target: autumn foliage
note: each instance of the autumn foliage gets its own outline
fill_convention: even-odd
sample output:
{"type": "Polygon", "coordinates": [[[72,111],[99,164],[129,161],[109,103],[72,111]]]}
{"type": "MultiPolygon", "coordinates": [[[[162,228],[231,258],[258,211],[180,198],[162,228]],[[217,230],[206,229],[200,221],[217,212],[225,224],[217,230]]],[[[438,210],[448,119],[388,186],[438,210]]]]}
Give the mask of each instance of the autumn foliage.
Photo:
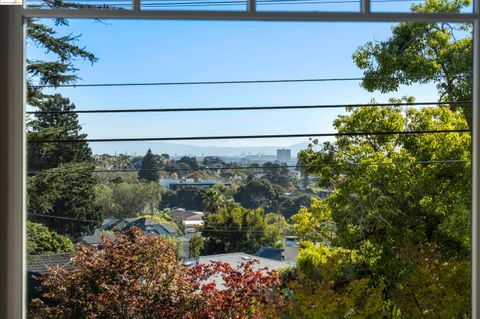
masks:
{"type": "Polygon", "coordinates": [[[29,317],[34,318],[106,318],[110,319],[121,318],[261,318],[277,315],[285,303],[284,298],[279,292],[280,280],[276,272],[265,269],[255,270],[253,266],[255,261],[246,262],[235,268],[225,263],[200,264],[190,268],[183,266],[176,256],[176,246],[160,236],[146,236],[136,228],[124,234],[117,234],[114,243],[104,239],[102,250],[82,245],[77,247],[77,254],[71,262],[76,266],[69,270],[54,267],[43,279],[41,287],[42,299],[33,300],[29,309],[29,317]]]}

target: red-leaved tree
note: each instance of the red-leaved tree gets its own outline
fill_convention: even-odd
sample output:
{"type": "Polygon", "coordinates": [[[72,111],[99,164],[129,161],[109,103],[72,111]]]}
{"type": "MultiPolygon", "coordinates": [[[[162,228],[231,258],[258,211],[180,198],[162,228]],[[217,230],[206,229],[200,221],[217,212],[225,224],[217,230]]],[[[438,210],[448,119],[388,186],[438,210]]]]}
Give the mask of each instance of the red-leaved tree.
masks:
{"type": "Polygon", "coordinates": [[[29,317],[35,319],[62,319],[87,318],[104,319],[185,318],[264,318],[278,315],[286,301],[279,290],[281,283],[277,272],[264,269],[254,270],[254,261],[246,262],[235,268],[223,263],[200,265],[189,268],[182,266],[176,255],[176,246],[166,239],[159,236],[146,236],[139,229],[133,229],[124,234],[115,234],[115,241],[104,240],[102,250],[82,245],[77,246],[77,253],[72,262],[75,266],[71,269],[52,268],[48,274],[42,278],[41,290],[43,298],[32,300],[29,310],[29,317]]]}

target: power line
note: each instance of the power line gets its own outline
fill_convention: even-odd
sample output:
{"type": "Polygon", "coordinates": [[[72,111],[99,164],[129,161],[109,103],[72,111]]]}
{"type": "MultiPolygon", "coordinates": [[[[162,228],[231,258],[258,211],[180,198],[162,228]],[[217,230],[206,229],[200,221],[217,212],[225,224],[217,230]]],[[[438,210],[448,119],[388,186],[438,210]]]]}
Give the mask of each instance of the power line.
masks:
{"type": "MultiPolygon", "coordinates": [[[[145,171],[161,171],[165,172],[174,171],[204,171],[227,170],[257,170],[270,169],[293,168],[314,168],[333,167],[356,166],[377,166],[400,165],[421,165],[462,163],[471,162],[468,160],[452,159],[454,160],[439,160],[417,161],[407,161],[385,162],[354,163],[330,163],[310,165],[289,165],[267,166],[242,166],[224,167],[212,168],[208,167],[188,168],[169,168],[147,169],[142,169],[145,171]]],[[[133,172],[137,172],[141,169],[127,168],[125,169],[98,169],[90,171],[93,173],[112,173],[133,172]]],[[[48,171],[28,171],[28,175],[34,175],[42,173],[51,173],[48,171]]],[[[74,170],[68,169],[71,173],[74,170]]],[[[51,172],[52,174],[57,172],[51,172]]]]}
{"type": "Polygon", "coordinates": [[[267,231],[263,231],[245,230],[236,230],[230,229],[232,230],[226,229],[224,230],[202,229],[201,228],[197,230],[197,232],[204,233],[240,233],[263,234],[267,231]]]}
{"type": "Polygon", "coordinates": [[[290,134],[276,134],[254,135],[235,135],[213,136],[194,136],[172,137],[160,137],[116,138],[77,139],[47,139],[29,140],[28,143],[83,143],[124,142],[160,141],[198,140],[215,140],[238,139],[260,139],[283,138],[314,137],[330,137],[353,136],[369,136],[392,135],[432,134],[449,133],[468,133],[471,131],[467,129],[455,129],[451,130],[428,130],[406,131],[384,131],[362,132],[325,133],[312,133],[290,134]]]}
{"type": "Polygon", "coordinates": [[[269,110],[303,109],[316,109],[339,108],[350,108],[377,107],[400,106],[418,106],[441,105],[460,105],[471,104],[471,101],[445,101],[441,102],[435,101],[430,101],[426,102],[413,102],[391,103],[376,103],[354,104],[335,104],[313,105],[296,105],[274,106],[250,106],[228,107],[193,107],[189,108],[185,107],[173,108],[136,108],[114,109],[96,109],[76,110],[54,111],[28,111],[27,114],[41,115],[42,114],[80,114],[103,113],[136,113],[159,112],[199,112],[222,111],[246,111],[269,110]]]}
{"type": "MultiPolygon", "coordinates": [[[[39,214],[33,213],[29,213],[28,216],[38,217],[43,218],[47,218],[65,220],[77,222],[90,223],[99,224],[99,221],[89,220],[80,219],[55,215],[39,214]]],[[[222,229],[218,230],[212,229],[202,229],[198,231],[201,232],[229,232],[246,233],[244,232],[253,233],[265,233],[262,231],[249,231],[245,230],[229,229],[222,229]]]]}
{"type": "Polygon", "coordinates": [[[75,221],[89,223],[94,223],[96,224],[100,223],[98,221],[88,220],[84,220],[76,218],[60,216],[52,215],[40,214],[32,213],[28,213],[29,216],[47,218],[57,219],[75,221]]]}
{"type": "MultiPolygon", "coordinates": [[[[244,80],[222,81],[197,81],[175,82],[142,82],[120,83],[101,83],[73,84],[51,85],[34,85],[31,87],[40,88],[50,88],[69,87],[73,88],[90,87],[112,87],[135,86],[169,86],[192,85],[212,85],[235,84],[251,84],[274,83],[291,83],[314,82],[326,82],[349,81],[378,80],[391,80],[402,79],[402,77],[393,77],[349,77],[327,78],[292,79],[282,79],[260,80],[244,80]]],[[[434,75],[430,76],[426,75],[409,75],[409,78],[430,79],[434,79],[445,78],[445,75],[434,75]]],[[[455,76],[467,76],[470,74],[460,73],[455,76]]]]}

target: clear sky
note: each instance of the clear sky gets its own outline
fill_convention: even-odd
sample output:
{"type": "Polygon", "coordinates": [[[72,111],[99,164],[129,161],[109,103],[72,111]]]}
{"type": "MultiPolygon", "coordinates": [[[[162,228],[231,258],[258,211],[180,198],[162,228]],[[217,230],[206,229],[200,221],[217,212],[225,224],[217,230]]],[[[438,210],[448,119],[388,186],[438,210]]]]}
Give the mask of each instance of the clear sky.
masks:
{"type": "MultiPolygon", "coordinates": [[[[308,23],[192,21],[111,21],[75,20],[60,31],[81,35],[79,43],[98,56],[99,61],[92,66],[87,62],[78,62],[80,83],[205,81],[320,78],[363,76],[352,60],[352,53],[361,45],[372,40],[384,40],[389,36],[392,24],[382,23],[308,23]]],[[[376,92],[370,93],[360,87],[359,82],[321,82],[315,83],[197,86],[65,88],[57,90],[71,99],[79,109],[99,108],[233,106],[365,103],[374,98],[378,101],[386,101],[389,97],[415,96],[419,102],[437,100],[435,85],[402,87],[399,91],[383,95],[376,92]]],[[[308,133],[333,132],[332,121],[342,111],[338,109],[296,110],[192,113],[94,114],[80,114],[81,124],[90,138],[210,135],[230,135],[308,133]]],[[[240,146],[287,145],[307,141],[307,139],[280,139],[276,140],[231,140],[194,142],[186,141],[180,143],[215,146],[240,146]]],[[[91,144],[95,153],[122,151],[136,152],[150,146],[155,150],[155,143],[144,143],[141,149],[120,143],[91,144]]],[[[29,58],[44,58],[42,50],[28,46],[29,58]]]]}

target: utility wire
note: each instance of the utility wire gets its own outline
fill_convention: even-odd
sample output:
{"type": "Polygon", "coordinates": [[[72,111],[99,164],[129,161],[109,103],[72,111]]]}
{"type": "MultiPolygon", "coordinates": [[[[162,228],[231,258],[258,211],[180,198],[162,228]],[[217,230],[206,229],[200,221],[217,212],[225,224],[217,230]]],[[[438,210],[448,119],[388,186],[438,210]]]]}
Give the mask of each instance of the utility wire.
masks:
{"type": "MultiPolygon", "coordinates": [[[[330,82],[347,81],[380,80],[390,80],[403,79],[403,77],[393,77],[350,77],[328,78],[291,79],[256,80],[244,80],[222,81],[197,81],[175,82],[142,82],[120,83],[98,83],[76,84],[48,85],[33,85],[34,88],[50,88],[69,87],[73,88],[90,87],[112,87],[135,86],[168,86],[191,85],[212,85],[235,84],[250,84],[273,83],[291,83],[314,82],[330,82]]],[[[445,78],[445,75],[434,75],[430,76],[424,75],[409,75],[409,78],[428,79],[436,79],[445,78]]],[[[455,76],[468,76],[470,74],[460,73],[455,76]]]]}
{"type": "MultiPolygon", "coordinates": [[[[221,167],[216,168],[210,167],[186,168],[174,168],[142,169],[144,171],[160,171],[164,172],[175,171],[204,171],[227,170],[256,170],[271,169],[294,168],[316,168],[333,167],[356,166],[377,166],[400,165],[421,165],[442,164],[465,163],[471,161],[468,160],[453,159],[455,160],[440,160],[418,161],[407,161],[385,162],[354,163],[330,163],[310,165],[289,165],[267,166],[243,166],[221,167]]],[[[134,172],[140,171],[140,169],[132,168],[126,168],[124,169],[97,169],[90,171],[93,173],[111,173],[134,172]]],[[[30,171],[26,174],[33,175],[44,173],[55,173],[57,172],[41,171],[30,171]]],[[[82,172],[86,170],[78,170],[78,172],[82,172]]],[[[71,173],[74,170],[68,169],[71,173]]]]}
{"type": "Polygon", "coordinates": [[[28,216],[38,217],[42,217],[49,218],[66,220],[82,222],[90,223],[94,223],[97,224],[98,222],[99,221],[88,220],[84,220],[76,218],[67,217],[61,216],[52,215],[40,214],[32,213],[28,213],[28,216]]]}
{"type": "MultiPolygon", "coordinates": [[[[58,219],[71,221],[87,223],[92,223],[97,224],[100,222],[92,220],[87,220],[74,218],[55,215],[40,214],[32,213],[28,213],[28,216],[44,218],[58,219]]],[[[249,231],[245,230],[229,229],[221,229],[217,230],[213,229],[200,229],[199,232],[214,232],[219,233],[217,232],[231,233],[229,232],[244,233],[246,232],[251,233],[264,233],[261,231],[249,231]]]]}
{"type": "Polygon", "coordinates": [[[168,112],[198,112],[221,111],[245,111],[268,110],[304,109],[317,109],[340,108],[386,107],[391,106],[418,106],[441,105],[462,105],[471,104],[471,101],[455,101],[433,102],[429,101],[427,102],[413,102],[391,103],[376,103],[354,104],[336,104],[314,105],[296,105],[274,106],[251,106],[229,107],[188,107],[166,108],[142,108],[102,109],[71,110],[59,111],[28,111],[27,114],[41,115],[42,114],[81,114],[104,113],[127,113],[168,112]]]}
{"type": "Polygon", "coordinates": [[[235,135],[213,136],[193,136],[171,137],[155,137],[111,138],[78,139],[42,139],[34,140],[32,139],[27,142],[31,143],[85,143],[124,142],[158,141],[201,140],[215,140],[238,139],[260,139],[283,138],[314,137],[330,137],[353,136],[371,136],[394,135],[430,134],[451,133],[470,133],[470,130],[466,129],[456,129],[446,130],[428,130],[406,131],[383,131],[361,132],[326,133],[312,133],[290,134],[276,134],[254,135],[235,135]]]}

